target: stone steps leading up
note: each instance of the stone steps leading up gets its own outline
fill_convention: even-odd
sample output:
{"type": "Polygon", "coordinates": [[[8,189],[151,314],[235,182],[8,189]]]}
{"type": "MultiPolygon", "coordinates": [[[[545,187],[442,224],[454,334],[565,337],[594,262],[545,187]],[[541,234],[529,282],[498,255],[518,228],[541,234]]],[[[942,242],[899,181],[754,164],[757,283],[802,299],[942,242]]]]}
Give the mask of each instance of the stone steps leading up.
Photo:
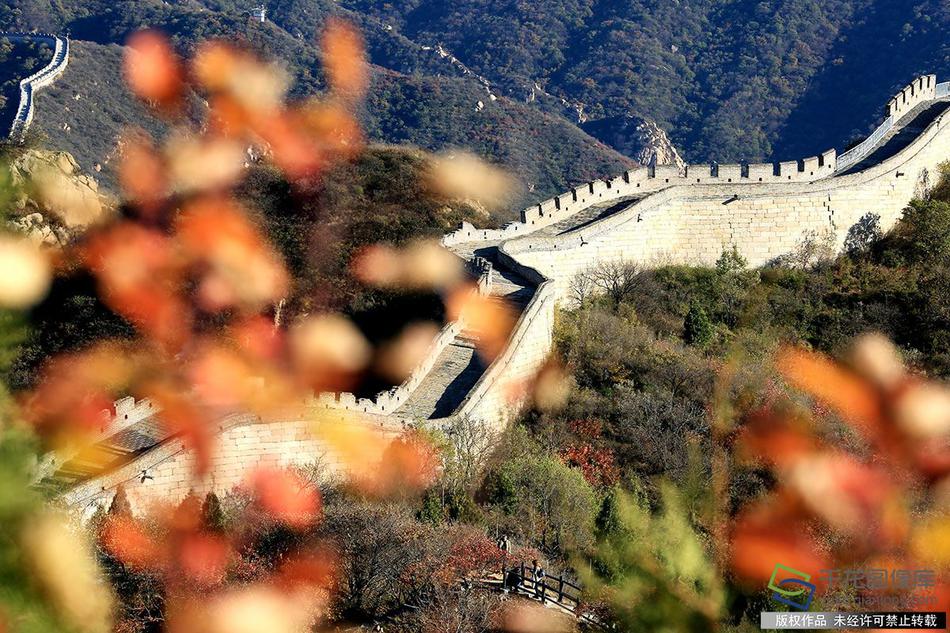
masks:
{"type": "Polygon", "coordinates": [[[895,155],[909,145],[941,114],[950,110],[950,98],[934,101],[930,101],[920,104],[902,116],[891,131],[882,138],[866,157],[845,171],[841,175],[859,172],[878,164],[895,155]]]}
{"type": "Polygon", "coordinates": [[[485,370],[485,365],[478,356],[475,343],[471,338],[461,335],[443,350],[432,369],[404,403],[394,413],[400,417],[414,419],[426,419],[446,417],[455,410],[474,385],[485,370]]]}
{"type": "MultiPolygon", "coordinates": [[[[487,368],[477,352],[479,337],[478,333],[466,330],[459,334],[443,351],[427,375],[404,403],[394,412],[397,417],[413,419],[431,419],[445,417],[452,414],[463,401],[487,368]]],[[[523,311],[530,301],[535,291],[534,285],[516,273],[498,265],[496,249],[476,253],[494,263],[491,273],[491,298],[502,301],[519,314],[523,311]]]]}

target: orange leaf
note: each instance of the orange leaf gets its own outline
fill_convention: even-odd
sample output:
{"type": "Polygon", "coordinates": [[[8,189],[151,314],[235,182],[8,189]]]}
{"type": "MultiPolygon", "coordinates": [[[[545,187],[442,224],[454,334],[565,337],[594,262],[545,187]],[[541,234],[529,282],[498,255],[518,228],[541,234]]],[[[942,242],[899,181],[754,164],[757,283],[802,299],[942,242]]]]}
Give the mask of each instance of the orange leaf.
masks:
{"type": "Polygon", "coordinates": [[[183,389],[166,383],[154,381],[144,385],[141,390],[144,396],[152,400],[162,410],[160,418],[170,434],[181,435],[186,446],[195,452],[195,476],[206,473],[210,465],[212,447],[214,439],[214,433],[208,418],[186,396],[182,395],[183,389]]]}
{"type": "Polygon", "coordinates": [[[130,87],[138,96],[163,108],[168,109],[178,105],[183,91],[182,70],[180,62],[166,37],[157,31],[146,30],[133,34],[129,39],[127,44],[129,48],[125,58],[125,74],[130,87]]]}
{"type": "Polygon", "coordinates": [[[109,552],[128,566],[138,569],[146,570],[158,568],[163,562],[163,555],[161,545],[147,534],[137,521],[127,517],[115,516],[109,518],[102,531],[100,538],[103,545],[109,552]]]}
{"type": "Polygon", "coordinates": [[[336,560],[329,552],[319,551],[292,558],[281,566],[275,579],[277,586],[288,591],[300,587],[327,587],[333,582],[335,570],[337,566],[336,560]]]}
{"type": "Polygon", "coordinates": [[[44,437],[67,441],[77,439],[81,441],[103,430],[110,418],[109,412],[114,400],[114,395],[125,391],[136,360],[131,350],[121,345],[105,343],[79,353],[55,357],[47,363],[43,370],[43,378],[39,385],[23,403],[23,414],[44,437]]]}
{"type": "Polygon", "coordinates": [[[330,19],[322,36],[321,47],[324,56],[323,60],[332,90],[350,97],[359,97],[364,93],[368,84],[368,70],[365,58],[363,40],[357,29],[345,21],[338,19],[330,19]]]}
{"type": "Polygon", "coordinates": [[[471,287],[459,286],[445,301],[449,320],[463,319],[466,329],[475,336],[478,350],[486,361],[491,362],[503,351],[516,322],[516,312],[503,298],[482,295],[473,291],[471,287]]]}
{"type": "Polygon", "coordinates": [[[326,161],[321,149],[314,140],[305,134],[301,134],[301,129],[305,129],[307,123],[291,113],[282,113],[265,117],[255,122],[255,130],[270,147],[275,164],[290,178],[296,180],[316,177],[321,171],[326,161]]]}
{"type": "Polygon", "coordinates": [[[92,237],[84,250],[85,262],[99,280],[103,298],[108,306],[131,321],[145,333],[159,342],[173,347],[178,345],[187,337],[191,319],[191,311],[178,295],[180,288],[179,272],[170,241],[160,233],[129,222],[124,222],[92,237]]]}
{"type": "Polygon", "coordinates": [[[776,511],[777,501],[768,506],[759,506],[747,512],[738,519],[731,536],[730,567],[740,581],[757,588],[764,587],[770,578],[776,564],[782,564],[812,575],[817,575],[820,570],[829,568],[829,558],[807,534],[803,524],[790,512],[776,511]]]}
{"type": "Polygon", "coordinates": [[[779,370],[792,384],[826,403],[847,421],[873,439],[879,439],[883,424],[882,406],[878,392],[867,382],[855,374],[822,355],[795,348],[785,348],[779,354],[776,362],[779,370]]]}
{"type": "Polygon", "coordinates": [[[143,134],[130,135],[120,141],[121,159],[119,166],[119,176],[123,191],[129,200],[142,206],[146,218],[153,219],[155,205],[163,199],[167,186],[164,162],[149,139],[143,134]]]}
{"type": "Polygon", "coordinates": [[[213,535],[194,533],[185,535],[179,546],[179,567],[186,577],[190,580],[203,585],[212,585],[223,581],[229,557],[229,547],[226,541],[213,535]]]}
{"type": "Polygon", "coordinates": [[[384,454],[379,468],[372,472],[372,476],[362,483],[371,491],[378,495],[387,496],[403,493],[412,493],[431,485],[437,477],[439,465],[438,457],[432,446],[421,436],[410,433],[391,442],[384,454]]]}
{"type": "Polygon", "coordinates": [[[288,279],[281,260],[236,203],[225,198],[209,197],[194,201],[181,212],[176,228],[183,248],[192,259],[207,262],[212,268],[205,278],[201,293],[206,308],[216,310],[238,303],[252,311],[284,297],[288,290],[288,279]]]}
{"type": "Polygon", "coordinates": [[[262,509],[274,518],[293,527],[304,528],[313,524],[318,520],[321,507],[321,501],[318,490],[305,482],[294,473],[274,468],[259,468],[251,476],[251,487],[254,491],[255,497],[262,509]]]}

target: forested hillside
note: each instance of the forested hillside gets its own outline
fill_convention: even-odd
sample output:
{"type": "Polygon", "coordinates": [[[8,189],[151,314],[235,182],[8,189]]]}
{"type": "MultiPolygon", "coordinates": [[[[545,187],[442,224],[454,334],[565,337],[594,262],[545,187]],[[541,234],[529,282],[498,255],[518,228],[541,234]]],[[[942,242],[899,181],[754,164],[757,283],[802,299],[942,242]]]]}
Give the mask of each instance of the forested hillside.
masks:
{"type": "Polygon", "coordinates": [[[598,0],[396,0],[384,3],[367,0],[271,0],[266,25],[253,19],[250,0],[105,1],[101,0],[30,0],[0,12],[0,27],[54,29],[102,45],[122,43],[130,32],[148,25],[169,31],[183,50],[205,37],[220,35],[241,40],[285,62],[294,74],[296,95],[310,94],[322,87],[314,38],[330,15],[342,15],[362,28],[373,65],[373,88],[363,119],[372,140],[416,144],[430,150],[463,145],[506,164],[525,181],[523,200],[536,199],[581,181],[620,170],[633,153],[626,136],[612,126],[636,116],[655,122],[667,132],[687,162],[787,159],[816,153],[835,145],[839,150],[868,132],[878,122],[884,102],[918,73],[950,74],[950,42],[940,35],[950,29],[950,5],[944,0],[684,0],[677,2],[598,0]],[[617,151],[612,151],[588,135],[593,134],[617,151]]]}
{"type": "MultiPolygon", "coordinates": [[[[324,89],[314,34],[330,12],[317,5],[297,15],[305,17],[308,31],[305,35],[290,22],[285,30],[278,22],[257,23],[234,2],[223,8],[216,2],[213,11],[194,2],[166,3],[137,1],[112,3],[86,2],[61,3],[56,11],[38,2],[29,3],[0,25],[7,28],[36,27],[71,33],[77,54],[64,80],[46,91],[38,102],[35,131],[49,143],[70,150],[87,170],[103,169],[99,177],[107,186],[115,182],[108,165],[121,130],[130,124],[143,125],[154,133],[165,127],[151,116],[140,117],[141,108],[116,78],[121,74],[121,51],[115,47],[136,30],[150,26],[167,31],[184,53],[202,39],[214,37],[236,39],[282,63],[292,75],[294,97],[304,97],[324,89]]],[[[591,137],[565,119],[503,97],[494,101],[486,88],[473,77],[459,74],[436,53],[389,36],[385,39],[395,50],[376,55],[384,59],[406,60],[410,48],[431,62],[430,72],[412,73],[414,64],[393,69],[376,64],[372,65],[372,87],[361,116],[364,130],[372,141],[413,144],[432,151],[465,147],[504,165],[517,176],[522,188],[512,208],[560,192],[568,182],[580,182],[617,173],[634,162],[591,137]],[[442,66],[449,76],[438,76],[437,67],[442,66]]],[[[371,29],[363,25],[372,50],[382,50],[371,38],[371,29]]]]}
{"type": "Polygon", "coordinates": [[[389,3],[347,0],[348,7],[382,17],[412,39],[441,42],[474,70],[526,93],[535,81],[549,92],[584,104],[584,115],[593,119],[632,113],[653,118],[666,129],[690,161],[783,158],[821,150],[834,143],[841,145],[874,124],[884,101],[917,73],[950,73],[950,43],[940,35],[950,29],[950,4],[942,0],[685,0],[674,2],[643,0],[566,0],[514,1],[462,0],[450,3],[433,0],[408,0],[389,3]]]}

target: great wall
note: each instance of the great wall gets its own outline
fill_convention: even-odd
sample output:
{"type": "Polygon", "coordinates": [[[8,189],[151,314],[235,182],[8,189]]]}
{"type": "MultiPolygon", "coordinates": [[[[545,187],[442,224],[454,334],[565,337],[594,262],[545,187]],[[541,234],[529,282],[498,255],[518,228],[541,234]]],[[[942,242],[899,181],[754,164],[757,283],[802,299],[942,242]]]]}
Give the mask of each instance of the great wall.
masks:
{"type": "Polygon", "coordinates": [[[261,464],[280,466],[335,463],[332,449],[311,433],[312,422],[365,425],[394,436],[417,424],[440,429],[463,417],[481,422],[488,431],[502,429],[519,412],[518,387],[531,380],[551,352],[556,307],[570,299],[570,283],[580,271],[608,262],[711,264],[728,248],[734,247],[755,267],[794,251],[808,235],[827,235],[840,250],[850,228],[870,214],[877,215],[883,230],[892,227],[909,201],[932,184],[940,164],[950,158],[950,82],[939,83],[932,74],[915,79],[888,103],[883,122],[866,141],[839,156],[834,149],[802,160],[777,163],[675,167],[658,165],[631,170],[613,179],[590,182],[521,212],[521,221],[486,231],[467,224],[442,239],[443,245],[464,260],[481,293],[514,306],[520,314],[505,350],[486,368],[476,351],[479,334],[460,321],[448,324],[433,343],[425,359],[405,383],[372,399],[360,399],[351,394],[323,394],[275,419],[264,420],[242,413],[221,414],[210,475],[197,484],[189,479],[193,457],[180,438],[166,434],[159,421],[161,412],[146,401],[118,400],[113,411],[104,413],[102,433],[96,445],[79,453],[41,460],[37,484],[56,488],[63,503],[86,513],[110,502],[117,486],[123,485],[134,508],[178,500],[190,492],[226,491],[241,483],[249,470],[261,464]]]}
{"type": "Polygon", "coordinates": [[[12,42],[21,42],[30,41],[49,44],[53,49],[52,57],[49,63],[35,73],[21,80],[19,86],[20,97],[18,107],[11,125],[8,138],[14,141],[21,141],[26,134],[33,120],[35,110],[34,101],[34,96],[37,91],[52,84],[67,68],[69,61],[69,39],[46,33],[14,33],[0,32],[0,36],[12,42]]]}

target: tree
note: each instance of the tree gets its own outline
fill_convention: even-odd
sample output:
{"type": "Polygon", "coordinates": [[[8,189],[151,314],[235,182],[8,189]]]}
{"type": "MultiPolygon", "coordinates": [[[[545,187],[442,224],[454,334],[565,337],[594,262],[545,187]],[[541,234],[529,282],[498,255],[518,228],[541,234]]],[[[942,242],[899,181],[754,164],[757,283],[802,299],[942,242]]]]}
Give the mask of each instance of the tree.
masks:
{"type": "Polygon", "coordinates": [[[938,200],[921,201],[915,199],[905,210],[895,232],[898,241],[914,263],[935,262],[950,258],[950,203],[938,200]]]}
{"type": "Polygon", "coordinates": [[[108,514],[113,516],[130,517],[133,515],[132,508],[125,489],[124,485],[118,484],[115,494],[108,510],[108,514]]]}
{"type": "Polygon", "coordinates": [[[620,501],[620,497],[623,493],[619,486],[614,486],[608,491],[603,500],[596,520],[596,524],[598,536],[602,537],[620,533],[622,528],[620,501]]]}
{"type": "Polygon", "coordinates": [[[717,261],[715,267],[718,273],[723,274],[727,274],[740,272],[746,269],[748,265],[748,261],[740,254],[737,247],[734,244],[732,247],[723,251],[720,257],[717,261]]]}
{"type": "Polygon", "coordinates": [[[470,492],[476,484],[478,479],[485,471],[491,457],[498,445],[498,436],[487,429],[484,422],[465,416],[458,416],[445,430],[449,450],[445,457],[445,461],[443,478],[449,489],[454,492],[470,492]]]}
{"type": "Polygon", "coordinates": [[[623,630],[707,631],[713,629],[723,610],[725,593],[715,565],[709,559],[704,542],[690,521],[679,494],[673,486],[665,485],[660,488],[661,507],[658,512],[652,512],[641,496],[619,494],[611,506],[611,531],[604,531],[591,565],[592,572],[583,574],[588,588],[609,601],[613,617],[623,630]]]}
{"type": "Polygon", "coordinates": [[[555,457],[544,452],[502,463],[490,478],[488,487],[489,499],[506,514],[517,518],[510,529],[520,530],[525,538],[535,541],[543,549],[553,552],[565,552],[585,548],[593,542],[594,521],[599,503],[596,493],[580,471],[569,467],[555,457]]]}
{"type": "Polygon", "coordinates": [[[791,268],[806,270],[823,264],[833,259],[835,255],[835,233],[829,229],[824,231],[809,230],[804,233],[797,246],[789,253],[776,259],[778,264],[791,268]]]}
{"type": "Polygon", "coordinates": [[[940,177],[934,187],[929,193],[929,199],[950,202],[950,161],[946,161],[939,166],[940,177]]]}
{"type": "Polygon", "coordinates": [[[595,288],[591,274],[587,270],[577,274],[571,279],[570,286],[570,294],[574,302],[578,306],[582,306],[593,296],[595,288]]]}
{"type": "Polygon", "coordinates": [[[423,497],[421,510],[419,510],[418,517],[422,522],[436,526],[442,523],[445,519],[444,503],[439,490],[435,489],[430,489],[423,497]]]}
{"type": "Polygon", "coordinates": [[[225,518],[222,506],[220,500],[216,494],[212,491],[207,494],[202,504],[201,510],[202,524],[204,528],[212,532],[220,533],[225,531],[225,518]]]}
{"type": "Polygon", "coordinates": [[[883,235],[880,225],[880,218],[879,214],[869,213],[863,216],[857,223],[850,227],[846,236],[844,244],[844,250],[852,257],[868,251],[883,235]]]}
{"type": "Polygon", "coordinates": [[[403,603],[406,597],[400,592],[413,590],[407,578],[413,575],[411,569],[425,561],[428,554],[426,547],[432,540],[433,529],[416,521],[402,508],[395,506],[379,506],[368,503],[352,502],[328,508],[322,528],[322,534],[335,543],[334,548],[339,558],[338,587],[336,592],[337,608],[342,615],[359,619],[383,617],[403,603]]]}
{"type": "Polygon", "coordinates": [[[616,305],[631,297],[638,286],[638,280],[641,270],[637,264],[627,261],[604,261],[578,274],[572,284],[572,291],[576,299],[581,298],[585,299],[595,293],[600,293],[605,295],[616,305]]]}
{"type": "Polygon", "coordinates": [[[711,340],[714,333],[713,325],[704,309],[696,303],[692,303],[685,318],[684,327],[684,339],[689,345],[704,346],[711,340]]]}

